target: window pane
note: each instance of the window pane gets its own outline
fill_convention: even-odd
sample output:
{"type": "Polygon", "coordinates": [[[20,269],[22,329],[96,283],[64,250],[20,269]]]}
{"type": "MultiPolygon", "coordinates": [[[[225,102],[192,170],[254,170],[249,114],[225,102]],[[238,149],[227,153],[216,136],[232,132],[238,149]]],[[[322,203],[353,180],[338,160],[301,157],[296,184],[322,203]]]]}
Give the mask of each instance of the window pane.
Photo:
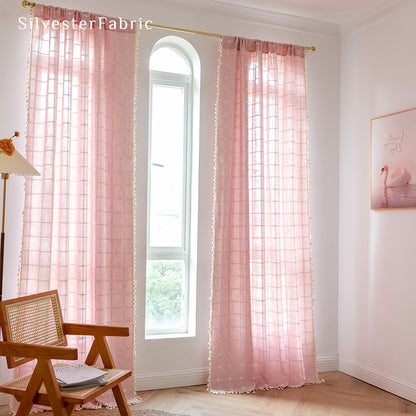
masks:
{"type": "Polygon", "coordinates": [[[184,261],[153,260],[147,262],[146,289],[146,333],[153,332],[160,330],[179,330],[185,328],[185,309],[184,282],[185,270],[184,261]]]}
{"type": "Polygon", "coordinates": [[[184,151],[184,88],[180,87],[154,84],[152,94],[152,122],[151,155],[150,198],[150,229],[149,243],[151,247],[183,247],[183,205],[184,171],[183,161],[184,151]]]}
{"type": "Polygon", "coordinates": [[[173,73],[177,73],[181,74],[190,75],[190,68],[188,63],[185,58],[181,55],[179,51],[167,47],[163,47],[156,50],[152,53],[149,63],[150,70],[154,70],[173,73]]]}

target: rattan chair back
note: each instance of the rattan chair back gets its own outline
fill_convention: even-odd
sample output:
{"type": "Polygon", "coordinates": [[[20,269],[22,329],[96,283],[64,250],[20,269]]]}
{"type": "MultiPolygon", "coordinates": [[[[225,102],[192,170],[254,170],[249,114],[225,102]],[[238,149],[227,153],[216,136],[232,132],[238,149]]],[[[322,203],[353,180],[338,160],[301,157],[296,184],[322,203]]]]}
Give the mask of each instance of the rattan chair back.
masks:
{"type": "MultiPolygon", "coordinates": [[[[42,295],[27,296],[0,302],[0,323],[2,328],[3,340],[11,342],[49,346],[66,346],[67,342],[65,334],[63,330],[63,321],[59,302],[58,291],[54,291],[46,292],[42,295]]],[[[29,358],[7,357],[7,363],[9,368],[15,367],[32,360],[29,358]]]]}

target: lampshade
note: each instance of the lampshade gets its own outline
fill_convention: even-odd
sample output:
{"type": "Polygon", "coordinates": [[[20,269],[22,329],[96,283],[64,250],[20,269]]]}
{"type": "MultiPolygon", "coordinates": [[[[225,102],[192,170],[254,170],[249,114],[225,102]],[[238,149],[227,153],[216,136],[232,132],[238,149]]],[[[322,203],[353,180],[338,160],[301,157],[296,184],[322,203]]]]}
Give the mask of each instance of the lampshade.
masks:
{"type": "Polygon", "coordinates": [[[40,176],[40,173],[19,153],[16,149],[10,157],[3,153],[0,153],[0,173],[5,173],[14,174],[22,176],[40,176]]]}

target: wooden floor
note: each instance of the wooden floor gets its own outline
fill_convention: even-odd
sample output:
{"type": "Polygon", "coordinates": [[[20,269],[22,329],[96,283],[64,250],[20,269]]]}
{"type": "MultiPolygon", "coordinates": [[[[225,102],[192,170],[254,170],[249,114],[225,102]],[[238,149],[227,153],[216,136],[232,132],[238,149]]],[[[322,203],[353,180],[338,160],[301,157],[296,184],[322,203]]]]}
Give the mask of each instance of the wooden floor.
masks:
{"type": "Polygon", "coordinates": [[[320,373],[320,377],[326,379],[324,384],[307,386],[296,389],[261,391],[251,394],[214,395],[207,392],[205,386],[178,388],[156,391],[138,393],[143,399],[143,408],[152,408],[179,414],[194,416],[290,416],[365,416],[411,414],[416,415],[416,404],[405,400],[339,372],[320,373]]]}
{"type": "MultiPolygon", "coordinates": [[[[185,387],[153,391],[139,392],[139,396],[143,398],[142,409],[151,408],[178,414],[193,416],[314,416],[372,416],[409,414],[416,415],[416,404],[405,400],[339,372],[320,373],[325,380],[323,384],[307,386],[295,389],[260,391],[253,394],[240,394],[216,395],[208,393],[205,386],[185,387]]],[[[8,410],[6,406],[0,406],[0,416],[6,415],[8,410]]]]}

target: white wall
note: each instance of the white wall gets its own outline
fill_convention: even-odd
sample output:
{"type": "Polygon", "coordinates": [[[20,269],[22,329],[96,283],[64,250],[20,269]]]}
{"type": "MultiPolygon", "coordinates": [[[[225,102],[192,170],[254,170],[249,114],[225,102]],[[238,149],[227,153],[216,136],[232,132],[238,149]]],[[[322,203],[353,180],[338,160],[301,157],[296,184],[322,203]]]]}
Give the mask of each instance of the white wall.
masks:
{"type": "MultiPolygon", "coordinates": [[[[27,49],[30,33],[18,31],[16,21],[17,7],[7,7],[4,3],[0,3],[0,62],[0,89],[1,93],[0,106],[0,138],[10,137],[16,130],[20,132],[21,138],[13,140],[19,152],[24,154],[25,146],[26,104],[26,79],[27,49]]],[[[4,259],[5,265],[3,279],[3,299],[14,297],[16,293],[16,284],[21,244],[21,217],[23,209],[23,181],[21,177],[11,176],[7,183],[7,199],[5,233],[6,233],[4,259]]],[[[12,372],[6,368],[5,359],[0,358],[0,383],[6,381],[12,372]]],[[[0,392],[0,404],[6,404],[6,398],[0,392]]],[[[2,202],[2,190],[0,200],[2,202]]]]}
{"type": "Polygon", "coordinates": [[[416,402],[416,363],[414,356],[416,345],[415,317],[416,313],[416,258],[415,254],[416,210],[385,210],[371,211],[370,206],[370,118],[416,106],[416,56],[414,52],[416,35],[414,20],[416,13],[415,2],[363,28],[342,36],[341,83],[340,172],[339,290],[339,341],[340,369],[350,374],[416,402]]]}
{"type": "MultiPolygon", "coordinates": [[[[195,1],[196,7],[186,8],[180,0],[174,8],[172,1],[92,0],[59,0],[46,3],[118,17],[152,19],[154,23],[220,33],[317,47],[317,52],[307,55],[309,121],[313,259],[315,286],[315,322],[318,363],[321,370],[337,369],[338,336],[337,332],[338,214],[338,190],[339,40],[334,26],[267,13],[258,13],[244,9],[235,10],[228,8],[213,12],[209,2],[195,1]]],[[[208,363],[208,311],[211,228],[211,194],[201,201],[206,204],[202,215],[200,233],[207,235],[199,253],[200,262],[198,294],[202,312],[199,316],[199,334],[197,338],[184,340],[144,341],[143,305],[145,242],[145,192],[147,123],[143,116],[146,105],[145,100],[141,103],[137,138],[138,148],[144,150],[138,154],[137,272],[138,288],[137,320],[137,356],[136,377],[139,389],[160,385],[205,382],[208,363]]],[[[0,24],[1,67],[0,88],[2,94],[0,118],[2,130],[2,137],[17,129],[24,131],[26,111],[25,98],[28,31],[18,30],[17,19],[21,16],[28,16],[29,12],[14,0],[1,3],[0,24]]],[[[8,281],[6,296],[11,297],[14,293],[20,247],[23,189],[20,182],[13,187],[10,180],[8,199],[6,273],[8,281]]],[[[215,99],[215,84],[211,73],[215,69],[216,39],[187,36],[206,62],[207,67],[202,69],[202,77],[208,80],[201,105],[205,110],[210,111],[215,99]]],[[[212,169],[212,119],[204,119],[206,130],[202,130],[200,180],[205,189],[210,188],[210,173],[212,169]]],[[[143,52],[152,42],[141,39],[143,52]]],[[[157,33],[154,28],[153,39],[173,32],[157,33]]],[[[145,86],[146,76],[139,72],[139,81],[145,86]]],[[[6,377],[4,367],[0,367],[0,380],[6,377]]]]}

